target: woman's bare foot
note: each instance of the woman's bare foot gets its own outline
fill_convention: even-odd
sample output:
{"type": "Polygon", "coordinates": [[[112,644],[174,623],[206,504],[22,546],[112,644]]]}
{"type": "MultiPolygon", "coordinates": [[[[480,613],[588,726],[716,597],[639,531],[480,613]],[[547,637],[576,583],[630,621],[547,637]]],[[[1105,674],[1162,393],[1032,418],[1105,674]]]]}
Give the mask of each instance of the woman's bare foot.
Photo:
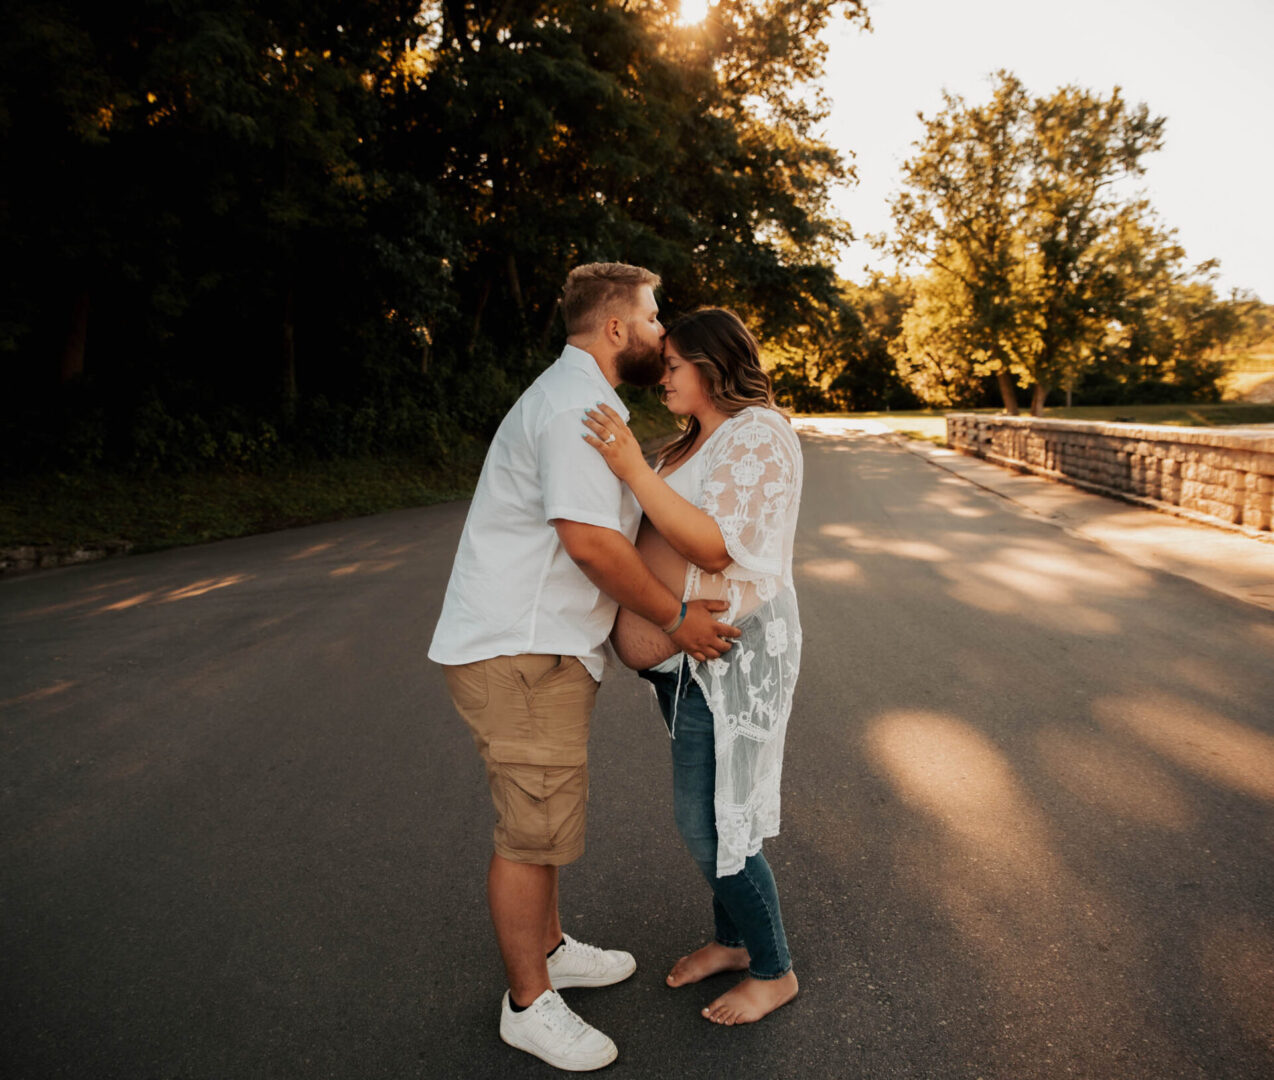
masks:
{"type": "Polygon", "coordinates": [[[774,980],[747,978],[702,1010],[702,1015],[714,1023],[732,1025],[755,1022],[793,999],[797,994],[799,987],[795,972],[789,971],[786,975],[774,980]]]}
{"type": "Polygon", "coordinates": [[[747,970],[750,960],[748,950],[743,947],[730,948],[714,942],[704,946],[687,956],[680,957],[665,980],[670,987],[677,987],[698,982],[719,972],[747,970]]]}

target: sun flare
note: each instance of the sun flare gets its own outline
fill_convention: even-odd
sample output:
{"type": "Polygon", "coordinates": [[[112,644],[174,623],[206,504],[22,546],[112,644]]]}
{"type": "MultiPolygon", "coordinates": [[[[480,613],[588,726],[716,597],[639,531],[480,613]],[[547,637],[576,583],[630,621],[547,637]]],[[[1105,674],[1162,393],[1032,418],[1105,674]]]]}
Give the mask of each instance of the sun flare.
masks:
{"type": "Polygon", "coordinates": [[[707,17],[710,5],[710,0],[681,0],[679,18],[680,23],[684,25],[693,25],[701,22],[707,17]]]}

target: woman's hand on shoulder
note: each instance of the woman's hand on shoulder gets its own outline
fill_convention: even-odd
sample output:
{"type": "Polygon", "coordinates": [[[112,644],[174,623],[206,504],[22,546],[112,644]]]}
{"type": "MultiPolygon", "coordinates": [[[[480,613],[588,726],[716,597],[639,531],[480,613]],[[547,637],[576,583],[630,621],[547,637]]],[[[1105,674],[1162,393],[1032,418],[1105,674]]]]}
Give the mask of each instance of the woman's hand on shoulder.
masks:
{"type": "Polygon", "coordinates": [[[587,410],[583,422],[592,434],[583,433],[584,440],[601,455],[612,472],[622,481],[629,482],[642,472],[650,469],[635,437],[618,413],[608,405],[598,402],[592,410],[587,410]]]}

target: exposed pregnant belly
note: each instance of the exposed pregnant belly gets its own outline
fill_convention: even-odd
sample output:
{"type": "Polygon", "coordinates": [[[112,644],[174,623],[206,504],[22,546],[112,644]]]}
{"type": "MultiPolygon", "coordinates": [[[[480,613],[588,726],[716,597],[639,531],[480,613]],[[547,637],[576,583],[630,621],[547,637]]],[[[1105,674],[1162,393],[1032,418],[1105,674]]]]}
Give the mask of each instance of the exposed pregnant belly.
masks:
{"type": "MultiPolygon", "coordinates": [[[[620,660],[630,668],[638,670],[651,667],[679,651],[669,637],[658,627],[627,609],[620,608],[611,635],[611,641],[620,660]]],[[[636,548],[651,571],[679,598],[683,595],[686,560],[673,549],[647,519],[643,518],[635,544],[636,548]]]]}

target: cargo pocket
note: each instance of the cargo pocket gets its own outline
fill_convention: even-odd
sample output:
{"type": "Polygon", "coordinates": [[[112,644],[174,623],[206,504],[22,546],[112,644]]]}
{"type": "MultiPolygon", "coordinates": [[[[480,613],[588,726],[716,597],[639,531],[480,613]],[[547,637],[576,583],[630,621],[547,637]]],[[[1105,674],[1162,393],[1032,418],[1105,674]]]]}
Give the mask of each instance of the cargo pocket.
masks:
{"type": "Polygon", "coordinates": [[[497,778],[499,791],[497,832],[505,845],[512,850],[529,855],[554,853],[575,842],[577,832],[581,838],[587,796],[587,748],[543,747],[518,741],[495,738],[489,744],[490,761],[497,778]]]}

